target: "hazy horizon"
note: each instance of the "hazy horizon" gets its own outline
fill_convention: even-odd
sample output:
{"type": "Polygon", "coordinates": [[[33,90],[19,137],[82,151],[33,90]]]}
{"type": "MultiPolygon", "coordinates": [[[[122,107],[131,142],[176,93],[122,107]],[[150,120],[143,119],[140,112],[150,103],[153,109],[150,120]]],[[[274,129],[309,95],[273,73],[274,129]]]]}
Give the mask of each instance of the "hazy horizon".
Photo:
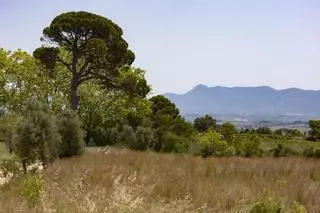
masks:
{"type": "Polygon", "coordinates": [[[293,89],[295,89],[307,91],[311,91],[320,92],[320,89],[305,89],[296,87],[280,88],[282,89],[275,88],[267,85],[263,85],[249,86],[251,85],[245,86],[232,86],[216,85],[212,85],[199,84],[192,86],[190,89],[185,92],[180,92],[182,93],[176,92],[166,92],[162,94],[175,94],[182,95],[194,89],[199,86],[203,86],[209,88],[215,88],[219,87],[231,89],[238,88],[252,88],[267,87],[274,90],[279,91],[293,89]]]}
{"type": "Polygon", "coordinates": [[[211,87],[218,85],[231,87],[238,86],[269,86],[276,89],[295,88],[319,90],[320,68],[320,2],[314,0],[298,1],[300,0],[242,1],[231,0],[225,1],[214,1],[204,0],[195,2],[190,0],[178,1],[162,0],[164,1],[146,0],[132,1],[126,0],[108,1],[96,0],[88,1],[80,0],[45,2],[37,0],[31,1],[1,1],[0,14],[0,23],[2,30],[0,37],[1,43],[0,47],[11,50],[19,48],[31,52],[40,45],[40,38],[44,27],[48,26],[54,17],[64,12],[82,10],[99,14],[112,20],[123,29],[125,38],[136,55],[134,65],[147,71],[147,80],[152,86],[154,94],[169,92],[183,94],[199,84],[203,84],[211,87]]]}

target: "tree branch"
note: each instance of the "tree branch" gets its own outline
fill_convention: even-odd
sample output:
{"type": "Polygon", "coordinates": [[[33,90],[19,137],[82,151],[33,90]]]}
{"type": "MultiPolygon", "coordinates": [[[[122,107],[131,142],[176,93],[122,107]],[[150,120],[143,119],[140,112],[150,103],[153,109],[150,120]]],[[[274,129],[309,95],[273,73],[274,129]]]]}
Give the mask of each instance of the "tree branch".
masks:
{"type": "Polygon", "coordinates": [[[60,58],[58,56],[57,61],[61,63],[68,68],[68,70],[72,72],[72,68],[70,66],[72,65],[66,62],[60,58]]]}

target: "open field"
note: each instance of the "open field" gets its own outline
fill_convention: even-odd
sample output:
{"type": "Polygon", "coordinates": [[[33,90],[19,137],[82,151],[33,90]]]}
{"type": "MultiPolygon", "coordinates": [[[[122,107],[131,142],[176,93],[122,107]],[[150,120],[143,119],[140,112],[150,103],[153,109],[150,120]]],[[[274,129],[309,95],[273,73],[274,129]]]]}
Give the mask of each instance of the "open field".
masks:
{"type": "Polygon", "coordinates": [[[206,159],[186,155],[160,154],[148,152],[136,152],[110,149],[102,152],[91,151],[79,158],[57,161],[40,175],[44,181],[44,188],[41,192],[39,201],[31,205],[29,200],[19,194],[23,178],[17,179],[11,183],[0,188],[0,208],[2,212],[98,212],[233,212],[248,212],[259,202],[281,206],[284,212],[288,212],[296,202],[304,206],[310,212],[320,212],[320,161],[315,159],[297,158],[253,158],[249,159],[241,158],[210,158],[206,159]]]}

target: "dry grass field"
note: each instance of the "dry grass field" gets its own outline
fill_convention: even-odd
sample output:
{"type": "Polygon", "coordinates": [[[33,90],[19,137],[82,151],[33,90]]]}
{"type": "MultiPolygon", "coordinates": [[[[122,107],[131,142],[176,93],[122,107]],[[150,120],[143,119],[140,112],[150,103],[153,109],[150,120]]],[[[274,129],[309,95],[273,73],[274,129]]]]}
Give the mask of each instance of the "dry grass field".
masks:
{"type": "Polygon", "coordinates": [[[0,213],[21,212],[93,213],[112,212],[227,212],[307,212],[320,212],[320,161],[315,159],[295,158],[258,158],[254,159],[236,158],[212,158],[206,159],[186,155],[160,154],[148,152],[137,152],[110,149],[106,151],[92,151],[79,158],[70,159],[57,161],[41,174],[18,178],[0,188],[0,213]],[[272,211],[250,211],[256,205],[271,207],[276,206],[278,210],[272,211]]]}

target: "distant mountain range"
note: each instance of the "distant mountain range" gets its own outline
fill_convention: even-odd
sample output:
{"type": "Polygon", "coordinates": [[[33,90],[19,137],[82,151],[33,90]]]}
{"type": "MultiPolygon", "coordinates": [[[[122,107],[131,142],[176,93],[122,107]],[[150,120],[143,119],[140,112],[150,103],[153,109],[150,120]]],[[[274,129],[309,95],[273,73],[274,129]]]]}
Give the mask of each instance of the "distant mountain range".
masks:
{"type": "Polygon", "coordinates": [[[170,93],[163,94],[177,105],[183,115],[193,115],[212,114],[222,116],[245,117],[259,117],[260,121],[262,119],[282,117],[293,117],[293,120],[307,120],[312,118],[316,118],[320,116],[320,90],[304,90],[296,88],[292,88],[281,90],[277,90],[267,86],[251,87],[224,87],[220,86],[212,87],[208,87],[204,85],[198,85],[188,92],[182,95],[170,93]]]}

